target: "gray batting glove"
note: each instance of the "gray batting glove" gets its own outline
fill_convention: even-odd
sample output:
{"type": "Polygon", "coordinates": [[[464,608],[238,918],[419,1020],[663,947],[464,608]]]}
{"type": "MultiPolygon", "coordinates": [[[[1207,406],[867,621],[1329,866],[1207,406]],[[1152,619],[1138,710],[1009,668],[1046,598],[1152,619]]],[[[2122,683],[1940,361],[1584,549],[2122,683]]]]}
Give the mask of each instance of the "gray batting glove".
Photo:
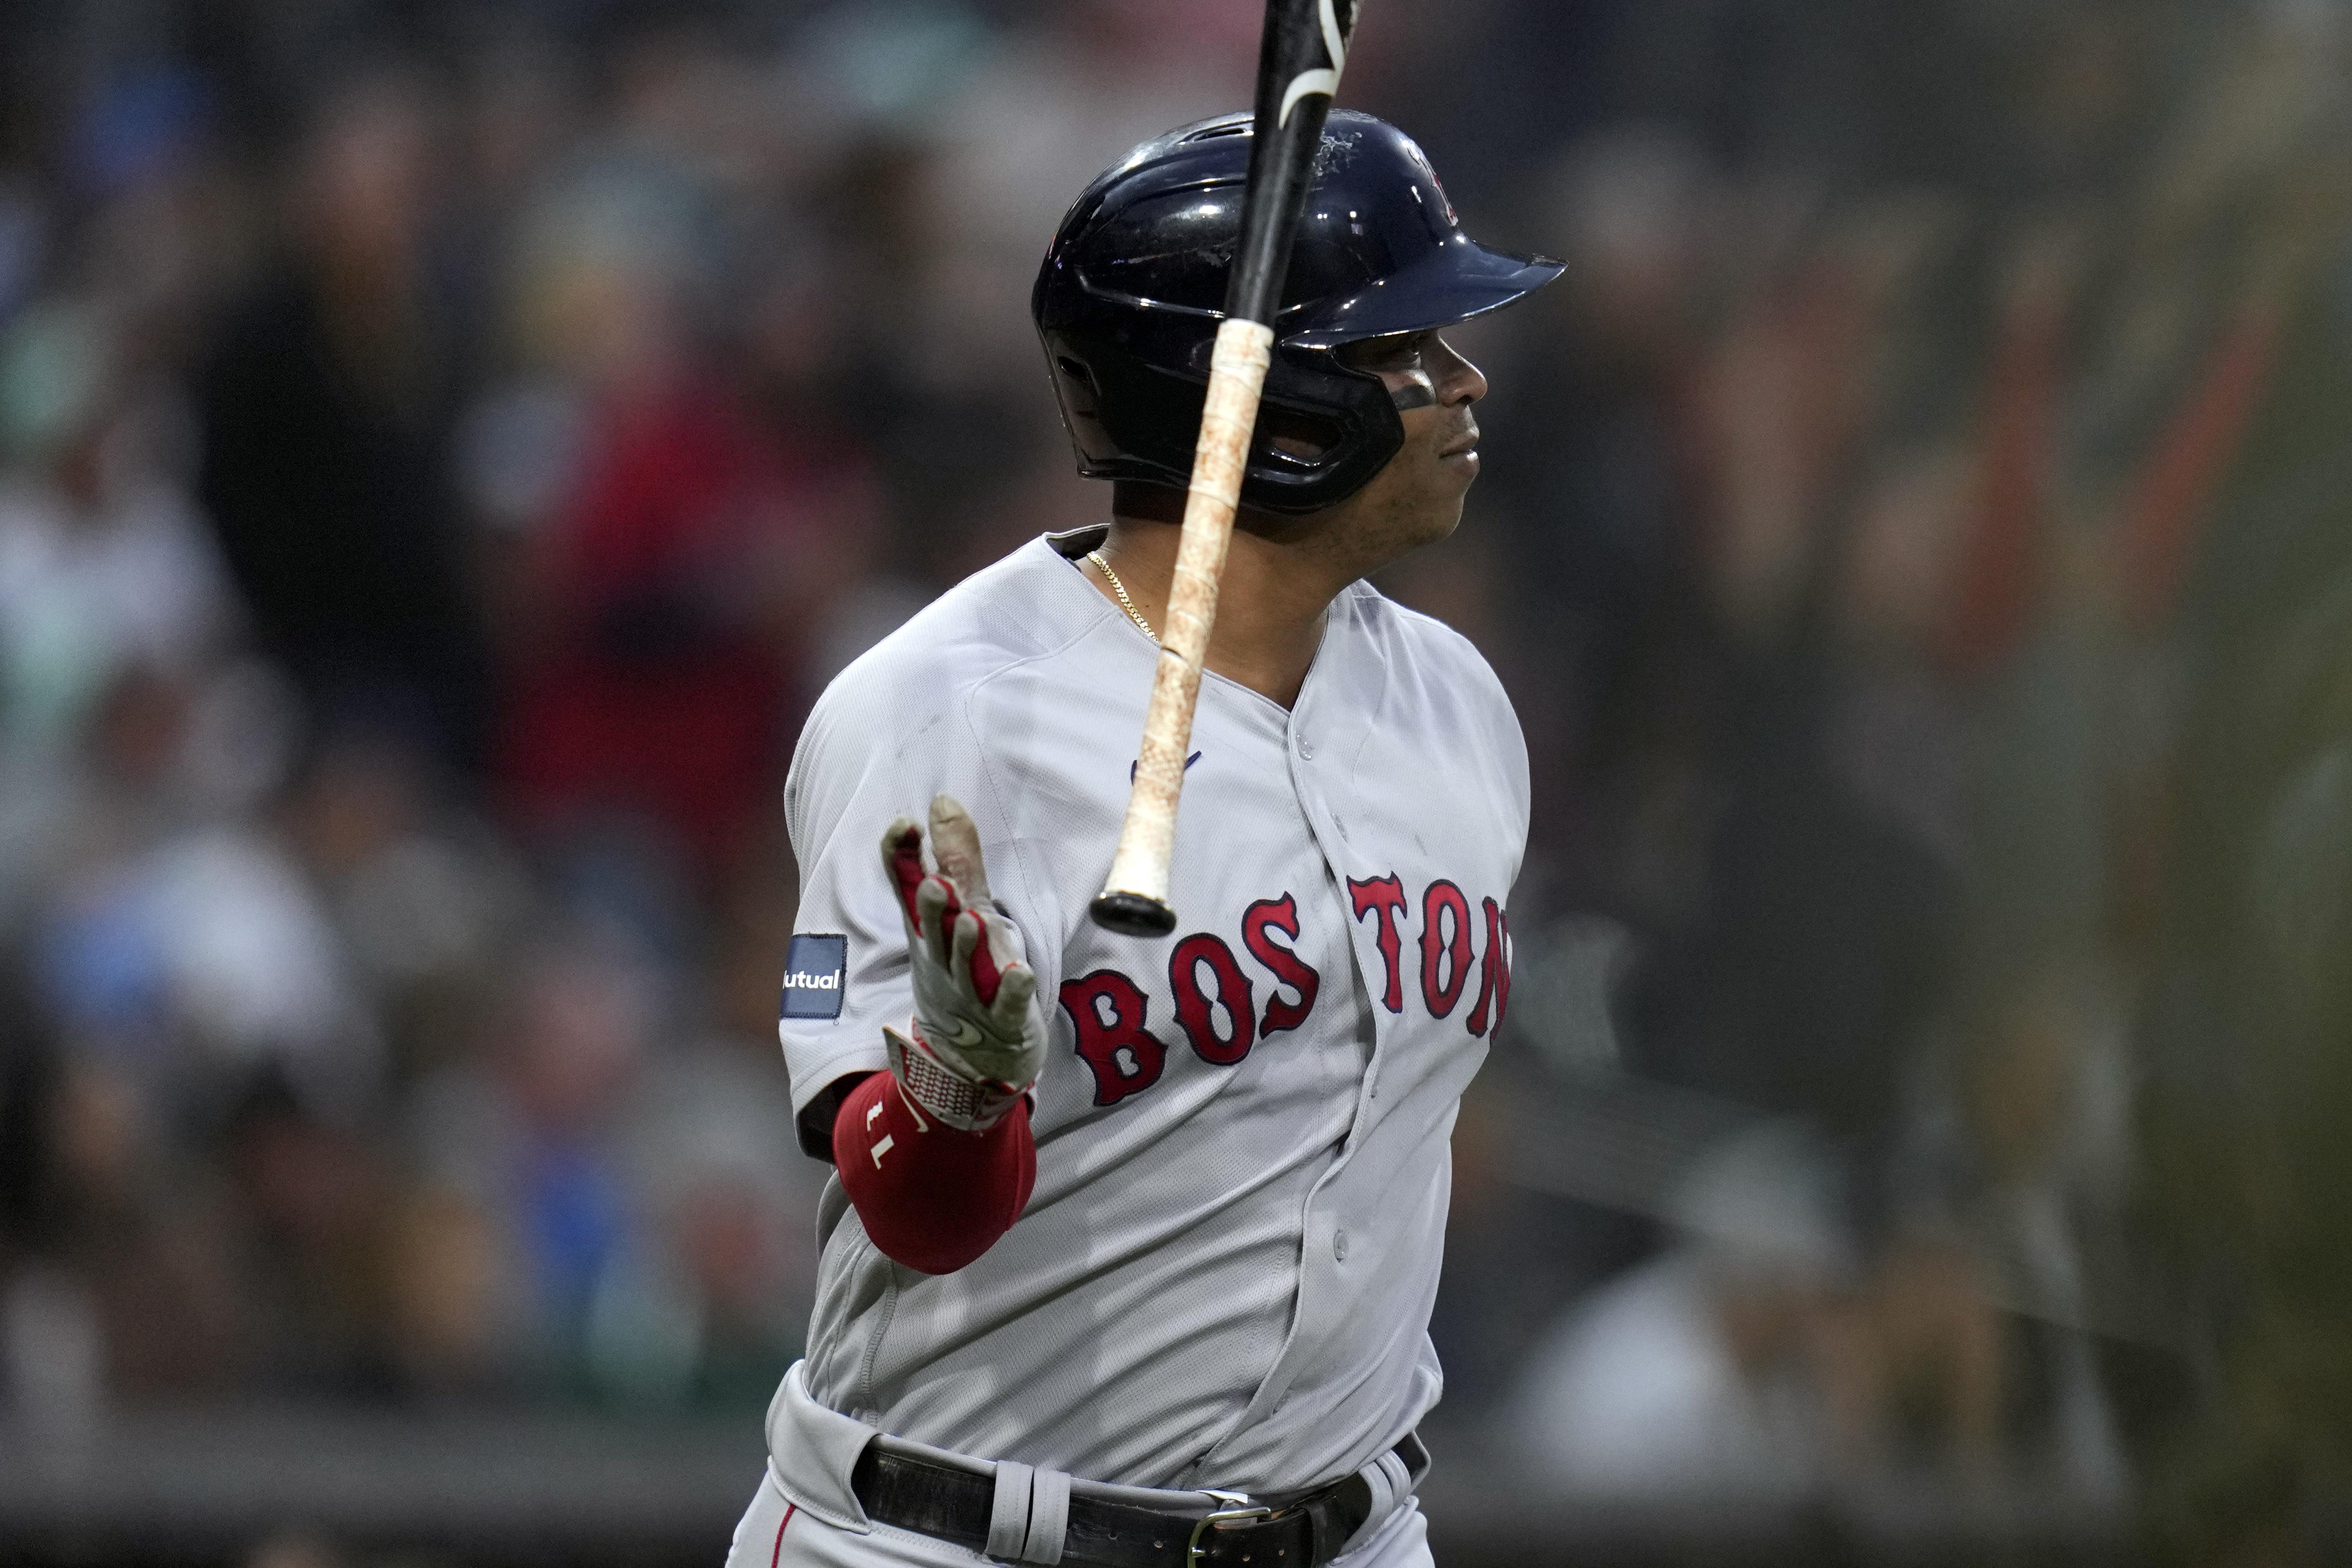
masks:
{"type": "Polygon", "coordinates": [[[1036,1079],[1044,1064],[1046,1028],[1020,933],[997,909],[988,888],[977,827],[962,805],[942,793],[930,805],[929,821],[936,871],[924,870],[921,826],[901,816],[885,831],[881,852],[907,927],[915,1008],[907,1035],[885,1027],[886,1044],[894,1073],[915,1103],[948,1125],[976,1131],[995,1124],[1036,1079]]]}

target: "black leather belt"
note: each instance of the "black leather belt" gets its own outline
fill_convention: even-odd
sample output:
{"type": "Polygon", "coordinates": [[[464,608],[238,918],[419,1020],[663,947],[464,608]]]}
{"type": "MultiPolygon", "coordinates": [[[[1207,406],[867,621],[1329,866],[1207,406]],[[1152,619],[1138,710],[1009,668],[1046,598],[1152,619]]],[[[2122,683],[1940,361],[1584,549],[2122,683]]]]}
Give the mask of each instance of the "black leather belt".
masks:
{"type": "MultiPolygon", "coordinates": [[[[1226,1507],[1204,1491],[1199,1510],[1165,1511],[1089,1495],[1082,1483],[1069,1495],[1061,1560],[1102,1568],[1320,1568],[1333,1560],[1370,1515],[1372,1490],[1360,1475],[1351,1475],[1328,1487],[1276,1500],[1232,1499],[1226,1507]]],[[[863,1451],[852,1474],[852,1488],[870,1519],[985,1552],[996,1486],[991,1477],[871,1445],[863,1451]]],[[[1415,1479],[1427,1469],[1427,1451],[1410,1433],[1394,1450],[1415,1479]]]]}

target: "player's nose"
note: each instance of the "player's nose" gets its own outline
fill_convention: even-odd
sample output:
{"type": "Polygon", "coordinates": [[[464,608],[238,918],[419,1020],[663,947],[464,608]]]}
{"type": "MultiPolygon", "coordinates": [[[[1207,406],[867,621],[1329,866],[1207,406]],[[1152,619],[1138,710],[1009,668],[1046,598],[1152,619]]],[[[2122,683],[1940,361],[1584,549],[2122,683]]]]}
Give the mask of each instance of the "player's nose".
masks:
{"type": "Polygon", "coordinates": [[[1477,367],[1448,344],[1442,336],[1436,336],[1424,351],[1423,363],[1442,407],[1472,404],[1487,394],[1488,382],[1477,367]]]}

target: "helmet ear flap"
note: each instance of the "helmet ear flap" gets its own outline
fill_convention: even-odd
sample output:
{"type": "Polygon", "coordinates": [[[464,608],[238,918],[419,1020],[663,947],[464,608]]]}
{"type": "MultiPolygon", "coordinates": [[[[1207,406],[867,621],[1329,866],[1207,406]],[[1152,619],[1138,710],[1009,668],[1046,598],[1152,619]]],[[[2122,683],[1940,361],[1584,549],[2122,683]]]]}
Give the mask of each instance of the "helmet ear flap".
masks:
{"type": "MultiPolygon", "coordinates": [[[[1280,345],[1269,368],[1241,498],[1245,506],[1293,515],[1328,507],[1368,482],[1403,444],[1403,427],[1386,387],[1376,375],[1342,366],[1328,350],[1280,345]]],[[[1101,478],[1146,480],[1181,487],[1188,483],[1206,380],[1149,362],[1107,335],[1048,329],[1041,333],[1056,400],[1084,476],[1101,478]]]]}
{"type": "Polygon", "coordinates": [[[1243,491],[1243,503],[1264,510],[1296,513],[1329,506],[1367,484],[1403,445],[1402,423],[1385,384],[1375,375],[1343,366],[1327,350],[1297,349],[1278,346],[1268,374],[1243,491]]]}

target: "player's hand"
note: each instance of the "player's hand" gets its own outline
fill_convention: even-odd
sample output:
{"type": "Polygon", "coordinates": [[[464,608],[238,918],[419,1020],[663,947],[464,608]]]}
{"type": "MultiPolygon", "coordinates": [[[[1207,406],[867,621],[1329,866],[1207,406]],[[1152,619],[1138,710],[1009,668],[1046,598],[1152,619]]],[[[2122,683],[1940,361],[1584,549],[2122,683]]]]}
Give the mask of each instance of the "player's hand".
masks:
{"type": "Polygon", "coordinates": [[[893,1070],[916,1103],[950,1125],[978,1131],[1004,1115],[1042,1071],[1047,1030],[1020,933],[997,909],[989,892],[976,824],[962,806],[944,793],[932,801],[929,817],[936,870],[925,870],[920,825],[902,816],[886,830],[881,851],[908,935],[915,1006],[909,1035],[884,1030],[893,1070]]]}

